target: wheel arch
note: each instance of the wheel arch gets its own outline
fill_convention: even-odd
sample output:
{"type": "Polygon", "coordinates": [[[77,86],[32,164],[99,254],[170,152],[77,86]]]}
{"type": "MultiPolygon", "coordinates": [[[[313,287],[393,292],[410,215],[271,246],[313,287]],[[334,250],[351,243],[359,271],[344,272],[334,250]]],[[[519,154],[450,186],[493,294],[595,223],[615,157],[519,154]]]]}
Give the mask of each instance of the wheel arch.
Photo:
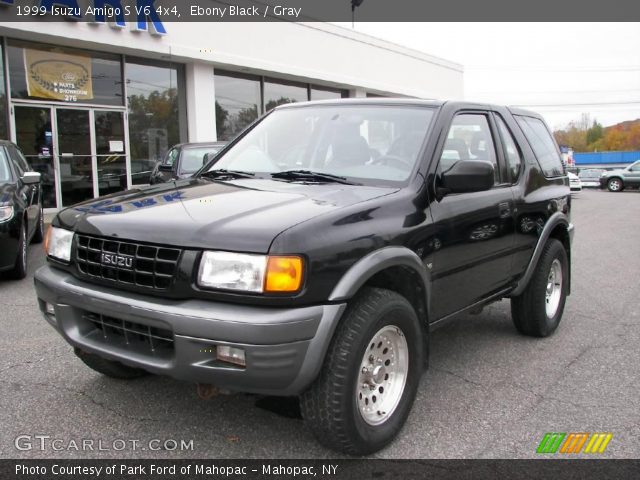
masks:
{"type": "Polygon", "coordinates": [[[524,273],[514,289],[509,295],[511,297],[520,295],[525,290],[531,279],[539,261],[547,241],[551,238],[559,240],[563,245],[567,254],[568,266],[568,273],[567,296],[571,292],[571,245],[572,235],[574,227],[565,214],[560,212],[555,212],[547,221],[544,226],[543,230],[538,239],[534,252],[524,273]]]}
{"type": "Polygon", "coordinates": [[[430,303],[430,280],[429,275],[420,258],[416,253],[405,247],[391,246],[377,250],[367,255],[354,264],[343,276],[331,293],[329,300],[334,302],[347,301],[352,298],[364,287],[373,287],[384,288],[395,292],[406,298],[414,309],[423,329],[425,348],[425,358],[428,358],[428,343],[430,303]]]}

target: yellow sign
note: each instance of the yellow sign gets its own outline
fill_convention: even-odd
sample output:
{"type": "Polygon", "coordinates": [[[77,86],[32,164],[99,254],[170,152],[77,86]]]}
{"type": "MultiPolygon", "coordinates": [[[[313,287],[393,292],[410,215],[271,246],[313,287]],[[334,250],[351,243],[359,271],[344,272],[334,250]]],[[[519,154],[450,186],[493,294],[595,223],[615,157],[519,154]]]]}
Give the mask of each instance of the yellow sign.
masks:
{"type": "Polygon", "coordinates": [[[73,102],[93,99],[91,60],[89,56],[74,55],[30,49],[24,48],[24,62],[27,81],[27,90],[30,97],[42,98],[73,102]]]}

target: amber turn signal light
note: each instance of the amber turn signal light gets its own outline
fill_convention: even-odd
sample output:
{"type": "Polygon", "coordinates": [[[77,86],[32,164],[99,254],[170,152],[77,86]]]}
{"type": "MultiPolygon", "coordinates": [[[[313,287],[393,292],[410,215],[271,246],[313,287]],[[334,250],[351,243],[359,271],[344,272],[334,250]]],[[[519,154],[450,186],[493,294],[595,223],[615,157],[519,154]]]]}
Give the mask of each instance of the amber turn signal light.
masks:
{"type": "Polygon", "coordinates": [[[302,258],[293,256],[269,256],[268,258],[264,292],[294,292],[299,290],[302,282],[303,268],[303,263],[302,258]]]}
{"type": "Polygon", "coordinates": [[[49,225],[46,232],[44,239],[43,245],[44,249],[46,255],[48,255],[49,249],[49,245],[52,228],[52,227],[53,226],[49,225]]]}

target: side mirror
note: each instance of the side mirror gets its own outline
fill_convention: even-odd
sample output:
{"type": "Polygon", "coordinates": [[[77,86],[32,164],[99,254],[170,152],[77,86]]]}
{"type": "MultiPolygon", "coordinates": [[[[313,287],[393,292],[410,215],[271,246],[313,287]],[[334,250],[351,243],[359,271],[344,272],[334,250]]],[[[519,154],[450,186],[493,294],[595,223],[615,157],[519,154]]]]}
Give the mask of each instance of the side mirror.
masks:
{"type": "Polygon", "coordinates": [[[29,171],[31,172],[25,172],[21,179],[24,184],[36,184],[40,183],[41,179],[41,174],[38,172],[29,171]]]}
{"type": "Polygon", "coordinates": [[[166,172],[170,173],[173,172],[173,165],[167,164],[160,164],[158,168],[158,170],[162,172],[166,172]]]}
{"type": "Polygon", "coordinates": [[[487,161],[473,160],[462,160],[457,162],[449,169],[441,174],[441,184],[439,189],[439,194],[443,196],[449,193],[467,193],[488,190],[492,188],[494,184],[494,168],[493,164],[487,161]]]}

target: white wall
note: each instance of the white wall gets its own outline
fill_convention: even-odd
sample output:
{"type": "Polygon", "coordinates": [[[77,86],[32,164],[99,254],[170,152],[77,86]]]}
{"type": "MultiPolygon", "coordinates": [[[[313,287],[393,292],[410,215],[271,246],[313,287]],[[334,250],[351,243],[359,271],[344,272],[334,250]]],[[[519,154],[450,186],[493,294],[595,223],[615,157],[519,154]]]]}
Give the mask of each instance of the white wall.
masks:
{"type": "Polygon", "coordinates": [[[0,22],[0,35],[42,42],[180,62],[186,63],[188,132],[190,141],[215,139],[215,106],[212,68],[230,69],[243,72],[267,75],[348,89],[355,96],[366,96],[366,92],[437,99],[463,99],[463,71],[460,65],[331,24],[274,22],[254,23],[166,23],[167,36],[154,36],[147,32],[137,32],[129,28],[117,29],[105,24],[99,25],[82,22],[0,22]]]}

